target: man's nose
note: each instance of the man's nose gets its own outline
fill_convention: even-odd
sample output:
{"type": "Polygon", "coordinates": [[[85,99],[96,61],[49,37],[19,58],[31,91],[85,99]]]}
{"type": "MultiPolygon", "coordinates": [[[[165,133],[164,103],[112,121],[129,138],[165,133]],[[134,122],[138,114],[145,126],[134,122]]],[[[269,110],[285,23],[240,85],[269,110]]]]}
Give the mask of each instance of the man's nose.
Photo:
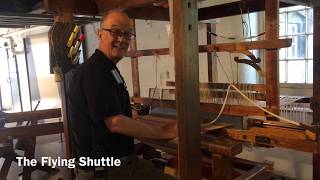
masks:
{"type": "Polygon", "coordinates": [[[118,41],[123,42],[121,41],[126,41],[126,39],[124,35],[122,34],[118,36],[117,39],[118,41]]]}

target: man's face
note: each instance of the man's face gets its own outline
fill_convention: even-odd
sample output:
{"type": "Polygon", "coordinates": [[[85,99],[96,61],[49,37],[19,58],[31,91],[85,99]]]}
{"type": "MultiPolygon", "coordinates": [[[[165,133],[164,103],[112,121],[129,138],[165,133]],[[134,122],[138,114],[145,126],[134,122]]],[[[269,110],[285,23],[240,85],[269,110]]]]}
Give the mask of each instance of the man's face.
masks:
{"type": "Polygon", "coordinates": [[[107,57],[116,63],[121,59],[122,59],[128,49],[131,37],[132,27],[130,20],[127,16],[121,13],[111,13],[101,26],[101,28],[99,32],[99,49],[103,51],[107,57]]]}

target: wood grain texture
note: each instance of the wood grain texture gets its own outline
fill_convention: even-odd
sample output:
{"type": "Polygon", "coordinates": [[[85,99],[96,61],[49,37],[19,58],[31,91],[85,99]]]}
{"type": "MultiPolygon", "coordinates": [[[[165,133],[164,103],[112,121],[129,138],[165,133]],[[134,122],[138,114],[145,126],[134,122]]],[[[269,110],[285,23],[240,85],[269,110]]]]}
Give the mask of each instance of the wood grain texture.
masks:
{"type": "MultiPolygon", "coordinates": [[[[139,73],[138,58],[136,57],[131,57],[131,62],[132,76],[133,92],[133,96],[136,97],[140,97],[140,88],[139,73]]],[[[131,41],[130,46],[130,50],[137,50],[137,44],[136,39],[135,39],[131,41]]],[[[133,18],[132,22],[133,26],[133,33],[136,34],[135,20],[133,18]]]]}
{"type": "MultiPolygon", "coordinates": [[[[265,63],[266,69],[265,67],[266,75],[266,84],[267,88],[266,93],[266,99],[267,107],[273,109],[274,114],[279,114],[280,106],[280,100],[279,77],[279,51],[277,50],[269,50],[269,49],[265,51],[265,63]]],[[[265,33],[266,31],[265,38],[267,40],[274,40],[279,39],[279,0],[267,0],[269,1],[265,1],[265,33]]]]}
{"type": "Polygon", "coordinates": [[[61,109],[59,108],[55,109],[50,109],[33,111],[29,111],[14,113],[6,113],[0,114],[0,119],[3,118],[5,123],[17,122],[30,121],[36,121],[44,119],[59,118],[61,117],[61,109]]]}
{"type": "MultiPolygon", "coordinates": [[[[224,110],[222,114],[224,115],[241,116],[246,116],[250,115],[255,116],[265,116],[265,113],[256,107],[251,106],[233,105],[226,105],[224,110]]],[[[140,103],[145,105],[149,105],[152,104],[152,107],[168,108],[172,108],[175,109],[176,107],[176,102],[173,100],[159,100],[147,98],[132,98],[133,102],[136,103],[140,103]]],[[[219,113],[220,110],[222,105],[221,104],[205,103],[200,103],[200,107],[201,111],[215,113],[219,113]]],[[[196,118],[194,119],[198,119],[200,118],[196,118]]]]}
{"type": "Polygon", "coordinates": [[[188,1],[182,0],[175,0],[173,3],[173,21],[174,43],[175,70],[176,88],[176,98],[177,102],[176,104],[179,135],[178,154],[179,164],[179,178],[185,180],[201,180],[201,168],[200,164],[201,160],[200,147],[200,126],[199,122],[193,120],[199,118],[199,73],[198,40],[198,15],[197,0],[192,0],[188,1]]]}
{"type": "Polygon", "coordinates": [[[40,124],[27,126],[23,126],[8,128],[4,128],[0,130],[0,140],[7,140],[9,136],[10,137],[19,137],[21,138],[26,137],[30,137],[46,135],[53,134],[62,133],[63,131],[63,123],[61,122],[56,122],[54,123],[40,124]]]}
{"type": "Polygon", "coordinates": [[[313,110],[313,120],[312,124],[316,126],[317,127],[318,139],[318,147],[317,151],[313,156],[313,179],[320,179],[320,141],[319,137],[320,131],[320,82],[320,40],[319,42],[320,36],[320,4],[319,2],[317,7],[316,5],[313,10],[314,12],[314,17],[313,21],[314,25],[313,48],[313,95],[311,107],[313,110]]]}
{"type": "MultiPolygon", "coordinates": [[[[237,52],[241,53],[241,51],[251,50],[258,49],[266,49],[277,50],[275,49],[290,47],[293,40],[289,39],[278,39],[276,40],[272,40],[252,41],[248,42],[228,43],[215,44],[205,45],[200,45],[198,48],[200,53],[211,52],[237,52]]],[[[149,49],[133,51],[128,51],[125,56],[128,57],[152,56],[157,55],[168,55],[169,53],[169,48],[159,48],[157,49],[149,49]]]]}
{"type": "Polygon", "coordinates": [[[253,127],[248,130],[244,130],[228,128],[225,130],[228,136],[236,140],[241,140],[252,144],[256,144],[269,147],[278,147],[296,150],[311,153],[317,152],[317,141],[312,141],[307,139],[304,131],[294,130],[289,130],[284,128],[274,127],[261,128],[257,127],[253,127]],[[259,138],[266,140],[264,143],[258,140],[259,138]],[[267,144],[267,140],[269,141],[267,144]]]}

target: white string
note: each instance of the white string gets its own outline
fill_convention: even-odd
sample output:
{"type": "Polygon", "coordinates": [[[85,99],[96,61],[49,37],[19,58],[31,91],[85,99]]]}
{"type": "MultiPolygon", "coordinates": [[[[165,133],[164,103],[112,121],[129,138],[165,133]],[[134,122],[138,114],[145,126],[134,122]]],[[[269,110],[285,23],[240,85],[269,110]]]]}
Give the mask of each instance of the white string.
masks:
{"type": "Polygon", "coordinates": [[[230,89],[230,87],[231,87],[237,91],[243,98],[253,105],[257,107],[261,110],[270,115],[291,124],[298,125],[299,127],[300,123],[298,122],[296,122],[292,120],[288,119],[284,117],[279,116],[271,112],[260,106],[253,101],[240,91],[237,87],[230,83],[228,87],[227,93],[223,104],[218,115],[215,119],[208,123],[204,123],[200,125],[202,126],[200,127],[205,128],[211,125],[217,121],[220,117],[222,113],[224,110],[227,100],[230,89]]]}
{"type": "Polygon", "coordinates": [[[224,101],[219,113],[216,118],[208,123],[202,123],[201,126],[203,128],[207,127],[211,125],[217,121],[220,117],[222,114],[222,113],[224,110],[228,97],[228,95],[230,91],[231,86],[229,84],[227,91],[224,101]]]}

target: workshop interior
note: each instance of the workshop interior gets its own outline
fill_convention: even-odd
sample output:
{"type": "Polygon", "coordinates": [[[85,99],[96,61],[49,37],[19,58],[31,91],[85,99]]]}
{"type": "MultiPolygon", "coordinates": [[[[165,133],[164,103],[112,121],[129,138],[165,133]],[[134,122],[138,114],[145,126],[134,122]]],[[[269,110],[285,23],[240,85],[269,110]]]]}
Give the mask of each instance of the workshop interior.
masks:
{"type": "Polygon", "coordinates": [[[150,161],[154,166],[162,172],[182,180],[316,180],[320,178],[320,1],[314,0],[109,0],[1,0],[0,6],[0,180],[32,179],[69,180],[75,179],[74,168],[66,165],[72,158],[72,147],[69,118],[68,87],[73,72],[91,56],[98,47],[100,23],[103,14],[114,9],[122,9],[132,21],[134,35],[127,52],[117,66],[124,80],[130,99],[132,114],[144,123],[162,127],[175,121],[178,126],[178,137],[170,140],[142,139],[136,138],[137,157],[150,161]],[[51,160],[65,160],[65,164],[56,165],[51,160]],[[22,164],[20,160],[34,160],[22,164]]]}

